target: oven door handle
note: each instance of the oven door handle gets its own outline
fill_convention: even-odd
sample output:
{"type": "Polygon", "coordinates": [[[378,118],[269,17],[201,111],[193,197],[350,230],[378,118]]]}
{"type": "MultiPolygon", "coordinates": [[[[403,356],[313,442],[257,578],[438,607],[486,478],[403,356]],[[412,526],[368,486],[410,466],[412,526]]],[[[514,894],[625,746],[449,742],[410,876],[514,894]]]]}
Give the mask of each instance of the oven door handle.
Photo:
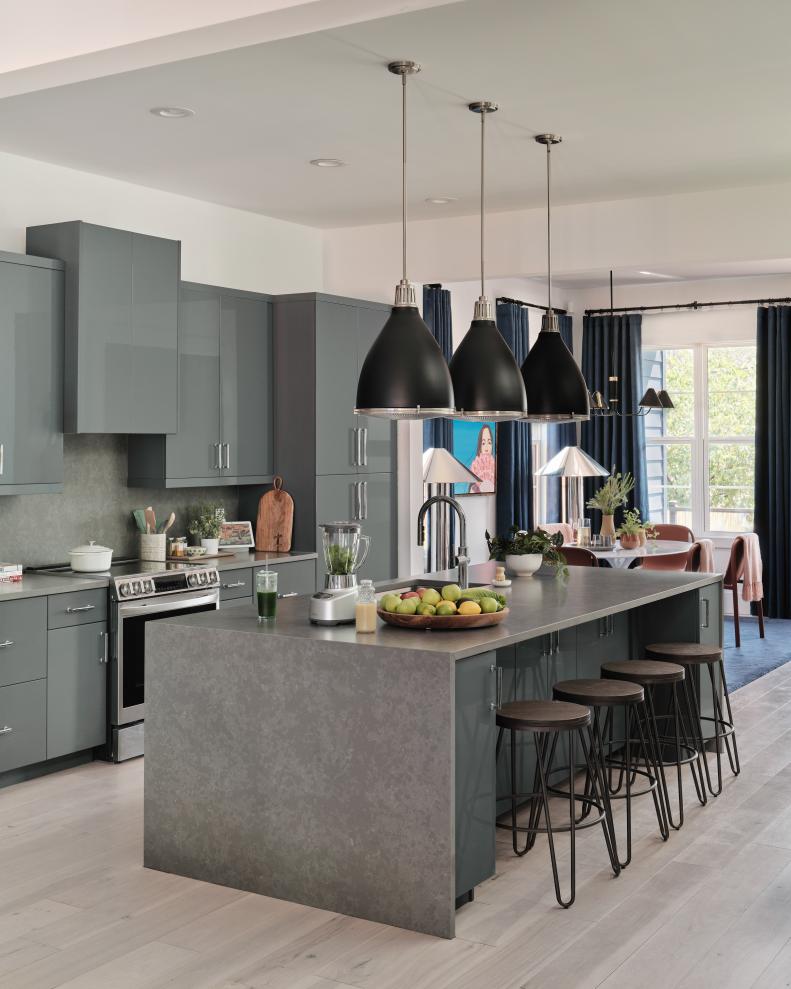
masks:
{"type": "Polygon", "coordinates": [[[216,590],[207,594],[194,596],[189,598],[182,598],[177,601],[171,599],[163,601],[155,601],[148,603],[128,603],[118,604],[119,617],[129,617],[149,615],[166,612],[176,612],[197,607],[218,603],[218,594],[216,590]]]}

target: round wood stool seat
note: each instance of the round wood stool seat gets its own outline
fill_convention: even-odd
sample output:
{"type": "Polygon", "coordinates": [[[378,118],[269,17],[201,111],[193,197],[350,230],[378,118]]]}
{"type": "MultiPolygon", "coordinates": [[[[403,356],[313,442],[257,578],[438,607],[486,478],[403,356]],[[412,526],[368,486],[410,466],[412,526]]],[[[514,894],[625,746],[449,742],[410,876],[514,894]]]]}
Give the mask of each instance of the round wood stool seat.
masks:
{"type": "Polygon", "coordinates": [[[556,700],[527,700],[507,703],[497,710],[497,726],[514,730],[545,731],[571,731],[589,726],[591,722],[591,715],[589,709],[580,705],[556,700]]]}
{"type": "Polygon", "coordinates": [[[633,660],[629,661],[605,663],[601,666],[602,677],[609,679],[629,680],[642,685],[667,684],[676,683],[684,680],[685,674],[684,667],[674,663],[649,660],[633,660]]]}
{"type": "Polygon", "coordinates": [[[640,684],[626,680],[608,679],[573,679],[556,683],[553,687],[553,696],[558,700],[591,706],[617,706],[642,702],[644,698],[644,689],[640,684]]]}
{"type": "Polygon", "coordinates": [[[647,645],[645,649],[646,658],[649,659],[687,665],[717,663],[722,659],[722,650],[715,645],[694,643],[674,642],[670,643],[658,643],[647,645]]]}

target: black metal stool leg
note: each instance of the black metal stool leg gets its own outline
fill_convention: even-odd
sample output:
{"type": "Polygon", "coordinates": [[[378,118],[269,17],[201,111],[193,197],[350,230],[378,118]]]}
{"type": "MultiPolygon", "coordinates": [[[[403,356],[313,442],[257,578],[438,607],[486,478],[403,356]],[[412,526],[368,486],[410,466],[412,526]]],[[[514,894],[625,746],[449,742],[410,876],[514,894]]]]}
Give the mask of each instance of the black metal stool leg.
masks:
{"type": "Polygon", "coordinates": [[[695,755],[689,763],[690,770],[699,803],[705,806],[708,800],[704,775],[708,778],[709,774],[709,768],[700,723],[700,717],[696,691],[690,691],[690,675],[685,677],[683,692],[683,704],[680,708],[680,716],[682,724],[682,737],[685,743],[691,742],[690,748],[694,749],[695,755]],[[694,707],[692,700],[694,696],[694,707]]]}
{"type": "MultiPolygon", "coordinates": [[[[547,783],[548,768],[544,766],[541,754],[537,754],[541,798],[543,807],[552,868],[556,899],[560,906],[566,909],[572,905],[575,899],[575,815],[572,809],[569,832],[571,844],[570,851],[571,860],[570,875],[570,897],[565,901],[561,893],[549,804],[549,797],[547,783]]],[[[571,795],[570,800],[573,808],[574,795],[573,786],[573,766],[571,772],[571,795]]]]}
{"type": "Polygon", "coordinates": [[[592,725],[588,725],[586,741],[584,729],[579,729],[580,743],[590,771],[591,781],[591,795],[603,812],[600,817],[605,843],[613,872],[616,877],[620,874],[621,869],[618,859],[612,814],[604,764],[597,755],[592,725]]]}
{"type": "MultiPolygon", "coordinates": [[[[605,750],[601,733],[600,714],[600,707],[594,707],[592,723],[589,729],[591,738],[598,750],[595,754],[594,770],[598,770],[600,779],[601,799],[605,809],[605,821],[609,831],[613,857],[618,866],[617,872],[620,872],[621,864],[618,858],[617,849],[617,842],[610,798],[610,793],[606,773],[606,767],[605,750]]],[[[627,792],[629,789],[629,777],[630,771],[627,767],[626,774],[627,792]]],[[[630,815],[630,809],[626,812],[630,815]]]]}
{"type": "Polygon", "coordinates": [[[676,825],[673,821],[665,768],[663,751],[656,716],[652,686],[647,686],[645,690],[645,698],[649,716],[647,727],[651,744],[654,751],[654,756],[659,772],[661,796],[665,809],[665,814],[669,827],[678,830],[682,824],[676,825]]]}
{"type": "Polygon", "coordinates": [[[656,754],[649,746],[644,729],[642,715],[647,719],[649,714],[644,700],[641,705],[629,705],[636,709],[632,711],[638,736],[639,743],[647,773],[651,775],[655,783],[651,790],[653,800],[661,837],[663,841],[667,841],[669,836],[669,829],[664,801],[662,795],[659,771],[656,759],[656,754]],[[635,708],[642,707],[642,712],[635,708]]]}

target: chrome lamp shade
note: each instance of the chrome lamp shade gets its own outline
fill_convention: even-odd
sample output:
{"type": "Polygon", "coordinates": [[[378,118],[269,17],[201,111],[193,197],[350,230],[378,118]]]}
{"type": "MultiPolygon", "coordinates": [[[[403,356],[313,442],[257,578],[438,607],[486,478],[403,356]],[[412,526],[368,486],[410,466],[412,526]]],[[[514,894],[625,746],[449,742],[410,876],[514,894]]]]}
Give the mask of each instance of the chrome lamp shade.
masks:
{"type": "Polygon", "coordinates": [[[426,484],[478,483],[480,479],[448,451],[442,448],[430,448],[423,453],[423,479],[426,484]]]}
{"type": "Polygon", "coordinates": [[[577,446],[567,446],[562,449],[534,474],[538,477],[560,477],[565,494],[563,501],[564,521],[573,523],[584,514],[583,477],[608,477],[610,472],[577,446]]]}

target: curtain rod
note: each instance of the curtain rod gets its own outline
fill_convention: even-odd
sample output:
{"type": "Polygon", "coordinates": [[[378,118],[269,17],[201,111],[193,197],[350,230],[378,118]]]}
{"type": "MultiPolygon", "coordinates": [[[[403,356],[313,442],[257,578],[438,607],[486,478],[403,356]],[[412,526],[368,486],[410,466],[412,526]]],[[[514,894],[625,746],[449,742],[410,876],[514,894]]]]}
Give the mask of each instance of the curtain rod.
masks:
{"type": "Polygon", "coordinates": [[[768,305],[784,303],[791,303],[791,297],[779,297],[781,298],[748,299],[711,302],[699,302],[695,301],[688,303],[613,308],[585,309],[585,316],[625,313],[691,309],[695,310],[712,307],[742,305],[768,305]]]}
{"type": "MultiPolygon", "coordinates": [[[[524,307],[540,310],[544,312],[548,312],[549,308],[543,305],[527,302],[514,298],[498,296],[495,301],[515,304],[524,307]]],[[[567,315],[567,310],[553,306],[552,311],[559,315],[567,315]]]]}

